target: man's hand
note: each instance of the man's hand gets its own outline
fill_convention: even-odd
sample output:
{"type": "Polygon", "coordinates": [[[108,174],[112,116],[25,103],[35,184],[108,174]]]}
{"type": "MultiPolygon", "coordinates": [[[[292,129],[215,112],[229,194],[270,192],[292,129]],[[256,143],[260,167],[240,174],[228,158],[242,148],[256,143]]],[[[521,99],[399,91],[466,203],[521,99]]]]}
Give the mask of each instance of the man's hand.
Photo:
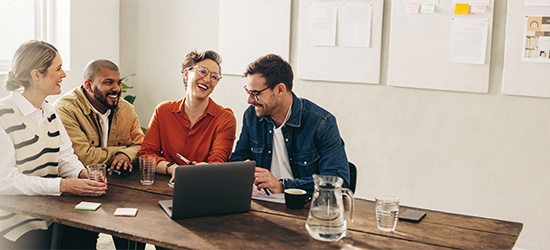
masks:
{"type": "Polygon", "coordinates": [[[258,188],[258,190],[263,188],[267,189],[273,193],[283,193],[283,184],[277,179],[273,176],[269,170],[263,168],[257,167],[256,166],[254,175],[255,177],[254,183],[258,188]]]}
{"type": "Polygon", "coordinates": [[[123,170],[131,172],[133,167],[130,161],[130,159],[126,154],[122,153],[119,153],[114,156],[109,169],[109,175],[111,175],[113,170],[119,170],[123,169],[123,170]]]}

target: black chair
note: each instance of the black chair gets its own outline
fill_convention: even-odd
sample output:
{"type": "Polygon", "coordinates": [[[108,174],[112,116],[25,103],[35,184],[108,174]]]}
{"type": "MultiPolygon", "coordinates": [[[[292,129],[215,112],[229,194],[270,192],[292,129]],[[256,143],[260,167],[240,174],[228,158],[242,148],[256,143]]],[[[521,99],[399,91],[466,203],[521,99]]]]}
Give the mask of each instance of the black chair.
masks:
{"type": "Polygon", "coordinates": [[[349,168],[350,178],[350,182],[349,189],[354,193],[355,193],[357,178],[357,169],[355,165],[353,163],[349,162],[349,168]]]}

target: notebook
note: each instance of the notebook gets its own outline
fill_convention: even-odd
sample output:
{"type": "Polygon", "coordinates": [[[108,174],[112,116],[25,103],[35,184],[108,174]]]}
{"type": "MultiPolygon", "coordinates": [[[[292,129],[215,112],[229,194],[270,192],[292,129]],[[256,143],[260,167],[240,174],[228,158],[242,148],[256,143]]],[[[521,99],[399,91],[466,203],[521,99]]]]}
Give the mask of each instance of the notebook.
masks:
{"type": "Polygon", "coordinates": [[[175,182],[172,200],[162,200],[158,203],[172,219],[176,219],[246,212],[250,210],[252,190],[254,178],[255,161],[247,161],[245,162],[233,162],[198,165],[186,165],[178,166],[175,170],[175,182]]]}

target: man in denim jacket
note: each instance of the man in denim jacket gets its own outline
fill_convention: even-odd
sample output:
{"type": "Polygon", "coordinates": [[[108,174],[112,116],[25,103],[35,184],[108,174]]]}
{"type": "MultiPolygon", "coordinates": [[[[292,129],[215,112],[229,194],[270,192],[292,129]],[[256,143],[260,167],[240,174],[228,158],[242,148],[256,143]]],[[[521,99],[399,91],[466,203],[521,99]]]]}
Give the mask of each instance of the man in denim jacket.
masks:
{"type": "Polygon", "coordinates": [[[251,106],[244,112],[242,131],[230,161],[255,160],[257,165],[255,173],[255,184],[259,190],[267,189],[272,193],[282,193],[285,188],[301,188],[312,194],[314,187],[312,174],[339,176],[344,180],[343,187],[348,187],[350,179],[348,162],[344,147],[344,143],[340,136],[335,117],[329,112],[310,101],[303,98],[299,98],[292,92],[293,80],[293,74],[291,66],[278,55],[268,54],[249,64],[244,76],[247,80],[245,90],[249,95],[248,102],[251,106]]]}

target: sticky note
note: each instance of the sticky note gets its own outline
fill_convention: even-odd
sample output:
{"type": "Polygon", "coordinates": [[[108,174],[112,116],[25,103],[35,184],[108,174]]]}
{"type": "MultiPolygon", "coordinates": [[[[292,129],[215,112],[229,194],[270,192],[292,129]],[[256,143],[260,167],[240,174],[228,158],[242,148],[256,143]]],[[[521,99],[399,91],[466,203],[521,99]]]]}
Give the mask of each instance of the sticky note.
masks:
{"type": "Polygon", "coordinates": [[[484,3],[473,3],[471,7],[471,13],[485,13],[486,11],[486,4],[484,3]]]}
{"type": "Polygon", "coordinates": [[[454,14],[468,14],[469,12],[469,4],[465,3],[457,3],[455,6],[455,10],[454,14]]]}
{"type": "Polygon", "coordinates": [[[78,210],[94,211],[98,209],[101,205],[101,203],[92,202],[88,202],[82,201],[84,202],[81,202],[75,206],[75,209],[78,210]]]}
{"type": "Polygon", "coordinates": [[[136,216],[138,209],[136,208],[117,208],[114,213],[115,216],[123,216],[132,217],[136,216]]]}
{"type": "Polygon", "coordinates": [[[434,13],[435,9],[435,7],[436,5],[432,3],[424,3],[426,4],[422,4],[421,7],[420,12],[423,13],[434,13]]]}
{"type": "Polygon", "coordinates": [[[406,7],[406,13],[418,13],[419,11],[420,5],[417,3],[408,3],[406,7]]]}

